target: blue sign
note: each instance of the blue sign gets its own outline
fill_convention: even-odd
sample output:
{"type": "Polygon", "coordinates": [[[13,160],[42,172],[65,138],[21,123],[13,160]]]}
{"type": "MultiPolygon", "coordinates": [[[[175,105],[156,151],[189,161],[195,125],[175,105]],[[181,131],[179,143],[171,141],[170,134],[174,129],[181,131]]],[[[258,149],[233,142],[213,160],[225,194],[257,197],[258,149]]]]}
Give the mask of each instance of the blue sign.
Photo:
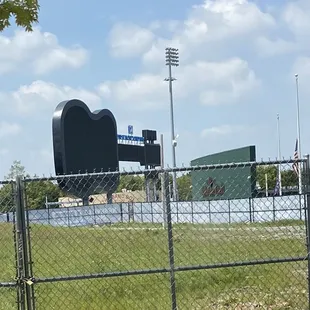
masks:
{"type": "Polygon", "coordinates": [[[133,135],[133,126],[132,125],[128,125],[128,135],[133,135]]]}
{"type": "Polygon", "coordinates": [[[144,138],[142,137],[127,135],[117,135],[118,140],[123,142],[126,141],[131,142],[135,142],[144,143],[144,138]]]}

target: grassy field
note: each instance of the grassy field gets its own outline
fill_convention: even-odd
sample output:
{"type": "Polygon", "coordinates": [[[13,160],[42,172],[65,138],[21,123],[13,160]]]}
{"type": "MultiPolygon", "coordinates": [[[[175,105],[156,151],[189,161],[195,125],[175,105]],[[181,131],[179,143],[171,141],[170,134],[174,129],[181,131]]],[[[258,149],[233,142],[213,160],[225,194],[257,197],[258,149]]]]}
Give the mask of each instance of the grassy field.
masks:
{"type": "MultiPolygon", "coordinates": [[[[40,278],[143,269],[165,268],[169,266],[167,239],[167,231],[163,230],[160,225],[131,223],[99,227],[81,227],[71,228],[31,225],[34,277],[40,278]]],[[[288,263],[243,267],[225,268],[209,270],[176,272],[176,286],[179,309],[307,309],[307,288],[306,269],[308,263],[304,262],[288,263]]],[[[282,222],[259,224],[234,224],[208,225],[180,224],[174,226],[175,264],[181,266],[200,265],[273,258],[284,258],[298,256],[306,256],[305,239],[305,229],[303,223],[298,221],[282,221],[282,222]]],[[[76,310],[89,309],[99,310],[134,309],[171,309],[169,274],[152,274],[100,279],[36,284],[35,291],[38,309],[76,310]]],[[[15,276],[12,226],[8,224],[0,224],[0,281],[12,281],[15,276]]],[[[0,288],[0,309],[7,310],[15,309],[15,289],[0,288]]]]}

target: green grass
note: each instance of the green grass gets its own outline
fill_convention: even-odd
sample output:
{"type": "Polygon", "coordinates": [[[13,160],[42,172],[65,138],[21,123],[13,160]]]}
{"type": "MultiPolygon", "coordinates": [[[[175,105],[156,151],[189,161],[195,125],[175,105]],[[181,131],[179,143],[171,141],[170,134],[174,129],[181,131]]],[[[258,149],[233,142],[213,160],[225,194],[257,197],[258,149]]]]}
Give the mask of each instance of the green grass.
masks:
{"type": "MultiPolygon", "coordinates": [[[[73,227],[69,228],[35,225],[31,227],[34,276],[40,278],[143,269],[165,268],[169,266],[167,238],[167,231],[157,224],[119,224],[101,227],[73,227]]],[[[179,309],[255,309],[293,309],[307,309],[307,282],[306,278],[307,262],[289,263],[180,272],[176,272],[176,285],[179,309]]],[[[204,225],[182,224],[174,225],[175,265],[179,266],[200,265],[273,258],[284,258],[298,256],[306,256],[305,239],[305,231],[302,221],[282,221],[271,223],[204,225]]],[[[171,309],[169,273],[86,280],[77,280],[65,282],[43,283],[35,285],[35,294],[37,302],[37,309],[77,310],[81,309],[107,310],[120,309],[171,309]]],[[[0,224],[0,281],[11,281],[15,278],[14,251],[11,225],[0,224]]],[[[0,309],[14,310],[15,290],[0,288],[0,309]]]]}

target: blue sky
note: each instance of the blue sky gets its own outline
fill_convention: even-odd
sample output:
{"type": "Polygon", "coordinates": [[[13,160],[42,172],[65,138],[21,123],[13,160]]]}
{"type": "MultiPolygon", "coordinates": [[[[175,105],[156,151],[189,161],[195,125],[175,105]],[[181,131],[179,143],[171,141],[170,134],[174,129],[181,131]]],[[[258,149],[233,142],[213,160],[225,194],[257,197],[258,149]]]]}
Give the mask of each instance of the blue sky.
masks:
{"type": "Polygon", "coordinates": [[[179,136],[177,151],[177,163],[188,165],[191,159],[211,153],[252,144],[256,145],[258,159],[276,158],[277,152],[276,114],[280,114],[282,157],[292,157],[297,133],[296,127],[295,73],[299,73],[301,124],[301,142],[303,154],[310,152],[308,116],[310,112],[310,90],[307,82],[310,76],[310,51],[308,40],[310,33],[310,3],[306,0],[266,1],[227,0],[201,1],[187,0],[166,2],[160,1],[101,2],[72,0],[51,2],[46,0],[41,2],[40,23],[32,34],[27,34],[13,26],[0,35],[0,81],[2,86],[0,92],[0,177],[6,174],[13,160],[21,160],[31,174],[54,174],[51,133],[51,121],[55,107],[61,101],[78,97],[89,105],[91,109],[110,108],[117,120],[119,133],[126,133],[128,123],[134,125],[135,134],[139,135],[142,129],[155,129],[165,137],[165,163],[171,165],[170,123],[168,85],[163,80],[167,75],[164,58],[165,46],[180,48],[180,67],[174,70],[175,120],[176,132],[179,136]]]}

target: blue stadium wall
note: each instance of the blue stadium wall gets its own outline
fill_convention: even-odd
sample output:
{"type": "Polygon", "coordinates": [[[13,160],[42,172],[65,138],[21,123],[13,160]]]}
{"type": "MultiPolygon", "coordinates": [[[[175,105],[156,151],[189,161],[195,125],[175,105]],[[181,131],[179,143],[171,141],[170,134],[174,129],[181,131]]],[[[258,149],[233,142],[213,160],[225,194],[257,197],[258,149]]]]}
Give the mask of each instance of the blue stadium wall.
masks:
{"type": "MultiPolygon", "coordinates": [[[[231,199],[251,198],[255,196],[256,180],[256,169],[254,165],[253,167],[244,167],[230,168],[199,170],[191,172],[193,200],[208,200],[231,199]]],[[[251,162],[256,161],[256,151],[255,146],[248,146],[244,147],[213,154],[198,158],[191,161],[191,166],[209,165],[230,163],[251,162]]]]}

